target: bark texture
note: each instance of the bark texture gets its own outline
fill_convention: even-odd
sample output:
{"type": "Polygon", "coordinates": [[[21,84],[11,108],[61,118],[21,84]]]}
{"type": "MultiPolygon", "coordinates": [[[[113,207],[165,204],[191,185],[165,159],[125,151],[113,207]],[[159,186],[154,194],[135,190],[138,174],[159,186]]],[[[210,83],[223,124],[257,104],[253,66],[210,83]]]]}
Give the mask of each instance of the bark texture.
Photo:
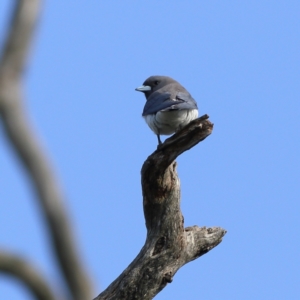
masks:
{"type": "Polygon", "coordinates": [[[144,163],[141,172],[142,177],[143,205],[147,231],[147,238],[145,244],[136,258],[110,286],[93,300],[124,299],[141,299],[145,300],[152,299],[170,282],[180,267],[206,253],[219,244],[227,231],[219,227],[208,228],[195,226],[184,228],[184,220],[180,208],[180,184],[176,169],[176,164],[175,160],[180,154],[194,146],[211,134],[214,125],[207,120],[209,116],[205,115],[193,121],[164,142],[154,153],[150,155],[144,163]]]}

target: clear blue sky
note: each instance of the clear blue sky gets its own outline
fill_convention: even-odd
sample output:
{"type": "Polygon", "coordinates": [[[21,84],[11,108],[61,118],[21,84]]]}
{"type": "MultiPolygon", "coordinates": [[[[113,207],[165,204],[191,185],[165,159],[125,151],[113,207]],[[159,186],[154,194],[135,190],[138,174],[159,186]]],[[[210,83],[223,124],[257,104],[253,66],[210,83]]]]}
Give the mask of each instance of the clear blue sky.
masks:
{"type": "MultiPolygon", "coordinates": [[[[155,150],[157,141],[141,116],[145,100],[142,94],[134,91],[149,75],[168,75],[181,82],[198,102],[201,115],[207,113],[215,126],[213,135],[178,158],[178,169],[182,190],[182,208],[186,225],[221,226],[228,231],[222,243],[203,257],[181,268],[172,281],[155,299],[222,300],[300,299],[299,211],[300,173],[300,87],[300,5],[299,1],[100,1],[63,1],[53,0],[45,3],[24,80],[26,91],[26,104],[33,123],[49,155],[64,188],[70,213],[83,259],[92,276],[97,294],[119,275],[135,257],[144,243],[146,235],[142,206],[140,169],[147,156],[155,150]]],[[[43,222],[29,182],[0,130],[0,247],[19,253],[37,265],[54,285],[59,280],[43,222]]],[[[0,299],[26,300],[31,298],[25,289],[13,280],[0,276],[0,299]]],[[[0,4],[0,36],[2,41],[12,1],[2,0],[0,4]]]]}

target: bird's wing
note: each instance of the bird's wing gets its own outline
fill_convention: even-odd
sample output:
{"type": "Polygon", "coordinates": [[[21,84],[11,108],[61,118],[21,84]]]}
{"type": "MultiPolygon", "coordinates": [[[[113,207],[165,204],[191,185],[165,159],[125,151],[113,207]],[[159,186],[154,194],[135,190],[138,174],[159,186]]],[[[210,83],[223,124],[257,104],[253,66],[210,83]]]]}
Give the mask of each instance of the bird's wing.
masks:
{"type": "Polygon", "coordinates": [[[144,107],[143,114],[142,113],[143,116],[156,113],[159,111],[169,108],[173,105],[175,105],[180,103],[183,101],[172,100],[171,98],[171,94],[169,93],[153,93],[148,99],[144,107]]]}
{"type": "Polygon", "coordinates": [[[169,93],[153,93],[148,99],[145,105],[143,112],[143,116],[156,113],[159,111],[184,110],[182,109],[197,109],[197,105],[195,100],[193,99],[189,93],[183,92],[178,92],[176,95],[175,99],[171,99],[171,94],[169,93]]]}
{"type": "Polygon", "coordinates": [[[185,92],[178,92],[176,95],[176,100],[180,100],[182,102],[177,105],[176,104],[178,110],[179,108],[180,110],[185,109],[198,109],[196,101],[194,99],[189,93],[185,92]]]}

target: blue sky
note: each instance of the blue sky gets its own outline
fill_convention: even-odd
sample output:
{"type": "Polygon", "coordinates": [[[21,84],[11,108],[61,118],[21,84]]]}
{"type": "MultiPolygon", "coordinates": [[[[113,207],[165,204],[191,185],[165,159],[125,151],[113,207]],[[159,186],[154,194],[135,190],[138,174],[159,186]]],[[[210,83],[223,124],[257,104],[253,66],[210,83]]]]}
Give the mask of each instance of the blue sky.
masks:
{"type": "MultiPolygon", "coordinates": [[[[149,75],[169,75],[183,84],[197,101],[201,115],[207,113],[215,125],[213,135],[178,158],[178,169],[182,191],[182,209],[185,219],[185,226],[221,226],[228,231],[222,243],[206,255],[180,269],[173,281],[154,299],[205,299],[209,300],[300,299],[300,260],[297,234],[299,230],[300,152],[299,132],[300,124],[300,39],[300,1],[115,1],[62,1],[54,0],[45,2],[24,79],[27,110],[61,182],[83,260],[93,279],[96,295],[118,276],[136,256],[144,243],[146,235],[142,206],[140,170],[144,161],[156,148],[156,138],[141,117],[145,100],[142,94],[134,91],[149,75]]],[[[38,266],[54,286],[60,280],[49,245],[46,229],[26,175],[8,144],[1,128],[0,133],[0,247],[20,254],[38,266]]],[[[31,298],[24,288],[13,280],[0,275],[0,290],[2,299],[26,300],[31,298]]],[[[0,37],[2,42],[11,7],[12,0],[3,0],[0,4],[0,37]]]]}

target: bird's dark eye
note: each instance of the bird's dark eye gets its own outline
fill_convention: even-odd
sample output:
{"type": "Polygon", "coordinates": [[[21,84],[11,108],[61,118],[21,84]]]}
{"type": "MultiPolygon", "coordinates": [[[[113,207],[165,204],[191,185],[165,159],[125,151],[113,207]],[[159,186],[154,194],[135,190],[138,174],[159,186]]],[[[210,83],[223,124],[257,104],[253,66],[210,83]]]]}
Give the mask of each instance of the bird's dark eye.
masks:
{"type": "Polygon", "coordinates": [[[154,84],[157,85],[159,84],[159,81],[155,81],[154,84]]]}

